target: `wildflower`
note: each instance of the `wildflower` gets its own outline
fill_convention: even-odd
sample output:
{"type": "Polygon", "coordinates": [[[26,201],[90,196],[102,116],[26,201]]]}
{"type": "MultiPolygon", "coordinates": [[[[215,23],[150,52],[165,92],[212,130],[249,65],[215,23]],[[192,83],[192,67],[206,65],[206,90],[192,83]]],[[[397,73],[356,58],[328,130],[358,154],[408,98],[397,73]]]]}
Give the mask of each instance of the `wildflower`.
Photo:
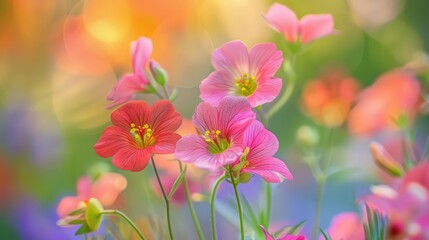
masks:
{"type": "Polygon", "coordinates": [[[112,205],[116,200],[118,196],[125,188],[127,184],[126,180],[122,175],[115,173],[105,173],[93,182],[92,183],[90,177],[82,177],[78,180],[77,187],[77,196],[67,196],[62,199],[58,205],[57,209],[57,213],[60,218],[57,225],[62,226],[81,225],[81,229],[76,234],[97,230],[101,222],[101,213],[104,209],[102,208],[112,205]]]}
{"type": "Polygon", "coordinates": [[[200,83],[200,98],[204,101],[217,106],[222,99],[227,96],[244,96],[249,102],[252,107],[256,107],[265,103],[270,102],[276,98],[281,90],[282,84],[281,79],[273,77],[282,64],[283,58],[282,54],[273,43],[268,43],[258,44],[251,48],[249,53],[246,45],[240,41],[233,41],[225,44],[220,48],[216,49],[212,55],[212,64],[216,70],[200,83]]]}
{"type": "Polygon", "coordinates": [[[199,134],[199,135],[192,134],[183,138],[178,141],[175,154],[176,158],[187,163],[192,163],[198,167],[209,169],[215,169],[233,162],[242,154],[243,132],[255,119],[255,114],[246,99],[242,97],[225,97],[219,104],[217,108],[206,102],[201,103],[197,106],[194,114],[192,120],[199,134]]]}
{"type": "Polygon", "coordinates": [[[376,142],[372,142],[371,141],[370,146],[371,153],[374,159],[376,164],[385,172],[392,176],[396,177],[400,177],[403,173],[403,169],[401,165],[393,159],[393,158],[386,150],[382,145],[376,142]]]}
{"type": "Polygon", "coordinates": [[[405,116],[412,121],[416,113],[420,92],[420,87],[419,83],[413,74],[403,70],[397,69],[388,72],[379,77],[375,83],[362,92],[358,98],[357,104],[351,111],[349,115],[348,124],[349,129],[352,133],[362,135],[375,133],[387,129],[396,129],[398,120],[405,116]]]}
{"type": "Polygon", "coordinates": [[[180,135],[174,132],[180,125],[182,121],[181,117],[175,110],[172,104],[166,100],[156,101],[151,108],[143,101],[134,101],[128,103],[116,110],[111,114],[111,118],[113,125],[106,128],[103,132],[99,140],[94,147],[97,154],[104,158],[113,156],[112,161],[115,166],[121,169],[133,171],[141,171],[146,167],[152,154],[163,154],[174,153],[176,142],[180,139],[180,135]]]}
{"type": "Polygon", "coordinates": [[[294,12],[284,5],[275,2],[270,8],[267,14],[264,16],[270,26],[275,30],[282,34],[288,42],[293,43],[298,42],[303,44],[307,44],[316,39],[335,33],[333,18],[331,14],[313,14],[304,16],[299,20],[294,12]]]}
{"type": "Polygon", "coordinates": [[[233,168],[238,165],[240,173],[251,173],[259,175],[266,181],[276,183],[282,182],[284,179],[291,180],[293,178],[285,163],[279,159],[272,157],[278,151],[278,141],[275,135],[265,129],[261,123],[256,121],[248,127],[244,133],[243,144],[245,150],[243,154],[232,166],[233,168]]]}
{"type": "Polygon", "coordinates": [[[131,51],[132,57],[133,73],[125,74],[114,86],[108,95],[107,100],[111,101],[107,108],[110,108],[122,104],[132,99],[134,93],[146,91],[150,84],[149,78],[145,69],[148,64],[149,56],[151,55],[153,46],[151,41],[149,38],[141,37],[139,39],[131,43],[131,51]]]}
{"type": "Polygon", "coordinates": [[[352,104],[356,97],[358,89],[358,85],[355,79],[344,74],[340,71],[330,71],[319,79],[311,81],[305,85],[302,95],[302,107],[305,113],[322,125],[329,127],[338,127],[346,120],[352,104]]]}

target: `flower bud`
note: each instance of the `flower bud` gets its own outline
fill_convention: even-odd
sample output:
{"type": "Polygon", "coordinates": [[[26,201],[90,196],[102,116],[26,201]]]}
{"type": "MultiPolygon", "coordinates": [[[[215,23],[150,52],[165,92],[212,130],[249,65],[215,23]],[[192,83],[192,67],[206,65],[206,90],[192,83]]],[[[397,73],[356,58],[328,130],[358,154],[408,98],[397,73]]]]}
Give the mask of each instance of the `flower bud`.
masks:
{"type": "Polygon", "coordinates": [[[250,173],[246,172],[242,172],[239,177],[239,183],[246,183],[250,181],[253,175],[250,173]]]}
{"type": "Polygon", "coordinates": [[[304,125],[298,128],[296,135],[296,141],[301,145],[305,147],[312,147],[316,146],[319,142],[319,135],[318,131],[314,128],[306,125],[304,125]]]}
{"type": "Polygon", "coordinates": [[[98,200],[94,198],[90,198],[87,205],[85,215],[86,219],[86,223],[87,223],[91,231],[93,231],[97,230],[100,225],[102,218],[102,214],[100,213],[104,211],[104,210],[101,204],[98,200]]]}
{"type": "Polygon", "coordinates": [[[164,86],[168,80],[168,76],[167,72],[156,62],[157,61],[151,60],[149,64],[150,71],[154,79],[159,85],[164,86]]]}
{"type": "Polygon", "coordinates": [[[375,162],[377,166],[387,173],[391,175],[391,176],[398,177],[402,176],[403,172],[403,169],[401,165],[395,161],[382,145],[376,142],[371,142],[370,145],[370,150],[375,162]]]}

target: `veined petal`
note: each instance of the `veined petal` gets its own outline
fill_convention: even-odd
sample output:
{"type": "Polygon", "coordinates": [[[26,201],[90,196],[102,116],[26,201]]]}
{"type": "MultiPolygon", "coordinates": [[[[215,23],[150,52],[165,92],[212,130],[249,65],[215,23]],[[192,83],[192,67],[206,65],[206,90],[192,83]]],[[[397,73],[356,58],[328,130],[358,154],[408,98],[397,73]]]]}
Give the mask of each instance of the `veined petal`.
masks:
{"type": "Polygon", "coordinates": [[[274,3],[270,8],[266,15],[264,16],[270,26],[275,30],[283,34],[287,41],[292,42],[296,42],[299,26],[299,22],[297,17],[294,12],[287,7],[283,5],[278,3],[274,3]]]}
{"type": "Polygon", "coordinates": [[[176,146],[177,141],[182,137],[178,134],[174,133],[166,133],[156,136],[156,142],[154,146],[153,147],[153,153],[156,154],[167,154],[174,153],[176,146]]]}
{"type": "Polygon", "coordinates": [[[104,207],[108,207],[114,203],[121,192],[125,189],[127,185],[127,181],[125,177],[119,174],[115,173],[105,173],[98,178],[94,183],[92,187],[92,197],[97,198],[104,207]]]}
{"type": "Polygon", "coordinates": [[[242,97],[237,97],[227,96],[220,102],[219,107],[219,123],[221,127],[221,131],[225,133],[228,136],[239,135],[241,136],[243,132],[255,119],[255,114],[252,109],[251,105],[249,103],[246,98],[242,97]]]}
{"type": "Polygon", "coordinates": [[[212,65],[214,66],[215,70],[228,72],[235,78],[241,77],[243,74],[248,73],[248,67],[249,63],[248,52],[246,45],[241,41],[232,41],[225,44],[221,47],[215,50],[212,55],[212,65]]]}
{"type": "Polygon", "coordinates": [[[261,176],[265,181],[275,183],[280,183],[285,179],[290,180],[294,179],[292,175],[284,162],[279,159],[271,157],[264,158],[258,159],[254,161],[249,161],[250,165],[245,168],[242,171],[256,174],[261,176]]]}
{"type": "Polygon", "coordinates": [[[83,199],[77,196],[68,196],[63,198],[62,198],[60,202],[57,207],[57,215],[60,217],[58,218],[63,218],[75,210],[76,210],[79,204],[83,199]]]}
{"type": "Polygon", "coordinates": [[[255,92],[247,98],[252,107],[256,107],[263,104],[273,101],[279,94],[282,88],[282,80],[278,78],[270,78],[272,77],[265,79],[258,79],[258,86],[255,92]]]}
{"type": "Polygon", "coordinates": [[[250,150],[247,156],[247,160],[250,162],[255,161],[255,162],[260,161],[260,158],[272,157],[277,151],[279,145],[277,137],[272,133],[264,128],[264,126],[258,121],[254,121],[246,130],[244,134],[244,140],[243,147],[249,147],[250,150]]]}
{"type": "Polygon", "coordinates": [[[84,177],[80,177],[77,183],[77,194],[80,198],[85,199],[87,199],[91,197],[91,180],[89,177],[85,176],[84,177]]]}
{"type": "Polygon", "coordinates": [[[333,18],[331,14],[319,14],[317,15],[305,15],[300,21],[300,39],[302,43],[306,44],[314,40],[333,33],[335,32],[334,27],[334,23],[333,18]]]}
{"type": "Polygon", "coordinates": [[[151,54],[153,49],[152,42],[149,38],[143,37],[141,37],[137,40],[132,42],[131,45],[131,49],[132,59],[133,69],[134,73],[140,75],[140,76],[144,76],[144,70],[148,60],[151,54]]]}
{"type": "Polygon", "coordinates": [[[216,108],[210,104],[208,103],[202,102],[197,106],[194,114],[192,118],[192,122],[193,122],[197,130],[201,133],[203,133],[208,130],[218,130],[219,126],[218,117],[218,112],[216,108]]]}
{"type": "Polygon", "coordinates": [[[200,87],[200,98],[204,101],[209,103],[216,107],[217,107],[220,101],[225,97],[234,93],[230,90],[235,88],[233,76],[230,73],[222,71],[214,71],[205,79],[201,82],[200,87]]]}
{"type": "Polygon", "coordinates": [[[151,154],[148,148],[142,149],[138,149],[130,147],[124,147],[126,148],[122,148],[113,156],[112,161],[112,163],[117,167],[124,170],[128,170],[136,172],[139,171],[143,170],[147,165],[150,159],[151,155],[151,154]]]}
{"type": "Polygon", "coordinates": [[[125,130],[117,126],[108,126],[103,132],[98,142],[94,145],[94,149],[97,154],[102,157],[105,158],[112,156],[121,149],[126,147],[134,143],[134,141],[129,131],[125,131],[125,130]]]}
{"type": "Polygon", "coordinates": [[[283,57],[282,52],[278,50],[275,44],[271,43],[261,43],[263,44],[258,44],[252,47],[249,54],[249,72],[250,76],[255,76],[256,79],[269,78],[273,77],[281,66],[283,61],[283,57]]]}
{"type": "Polygon", "coordinates": [[[111,101],[107,107],[109,109],[113,107],[124,103],[131,100],[133,96],[133,94],[139,92],[144,91],[146,86],[149,82],[145,78],[135,74],[127,74],[123,76],[118,80],[109,93],[107,97],[107,100],[111,101]]]}
{"type": "Polygon", "coordinates": [[[151,114],[149,124],[153,129],[153,134],[156,135],[160,132],[173,132],[177,130],[180,126],[182,122],[182,118],[179,113],[176,112],[173,106],[170,101],[166,100],[161,100],[156,102],[155,102],[151,108],[151,114]]]}
{"type": "Polygon", "coordinates": [[[114,125],[119,127],[127,131],[131,129],[129,124],[133,123],[137,126],[142,126],[147,123],[149,123],[151,112],[150,108],[145,101],[133,101],[128,103],[114,111],[111,115],[111,120],[114,125]]]}

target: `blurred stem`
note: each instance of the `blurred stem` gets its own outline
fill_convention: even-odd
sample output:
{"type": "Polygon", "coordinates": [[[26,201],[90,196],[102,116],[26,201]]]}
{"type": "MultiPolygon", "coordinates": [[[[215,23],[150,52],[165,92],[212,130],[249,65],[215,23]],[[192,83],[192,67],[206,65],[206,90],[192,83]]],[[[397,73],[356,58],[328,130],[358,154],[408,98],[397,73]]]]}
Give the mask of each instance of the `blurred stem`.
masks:
{"type": "Polygon", "coordinates": [[[322,174],[319,174],[316,179],[317,183],[317,187],[316,206],[314,216],[313,226],[312,233],[312,240],[317,240],[318,232],[319,232],[320,218],[322,202],[325,185],[326,181],[326,177],[322,174]]]}
{"type": "Polygon", "coordinates": [[[231,168],[229,168],[229,173],[231,181],[233,186],[236,199],[237,203],[239,217],[240,229],[240,239],[243,240],[244,240],[244,231],[243,216],[241,204],[240,197],[238,193],[237,187],[238,183],[235,182],[231,168]]]}
{"type": "Polygon", "coordinates": [[[295,60],[295,55],[292,55],[289,59],[289,60],[284,62],[283,68],[286,74],[286,78],[288,78],[288,83],[286,87],[284,87],[284,91],[280,98],[272,107],[267,113],[267,121],[284,106],[291,96],[293,92],[295,86],[296,78],[296,74],[294,70],[295,60]]]}
{"type": "Polygon", "coordinates": [[[105,210],[100,214],[111,215],[117,215],[123,218],[135,231],[138,235],[139,235],[140,239],[145,240],[144,236],[143,235],[137,227],[132,221],[132,220],[127,217],[124,213],[118,210],[105,210]]]}
{"type": "Polygon", "coordinates": [[[170,202],[163,187],[159,174],[157,170],[155,162],[152,154],[151,159],[151,160],[155,174],[161,190],[162,192],[163,197],[165,201],[167,218],[168,232],[169,230],[170,239],[172,240],[174,239],[172,230],[171,226],[170,213],[170,202]]]}
{"type": "Polygon", "coordinates": [[[212,239],[215,240],[217,239],[216,232],[215,212],[215,198],[217,190],[220,184],[226,177],[226,175],[225,174],[218,178],[214,185],[213,190],[212,188],[210,207],[211,205],[211,219],[212,235],[212,239]]]}
{"type": "Polygon", "coordinates": [[[267,213],[266,214],[266,218],[265,223],[267,225],[263,227],[267,229],[269,228],[271,213],[272,194],[271,184],[269,182],[265,182],[264,180],[265,187],[266,203],[266,209],[267,213]]]}
{"type": "Polygon", "coordinates": [[[169,101],[170,97],[167,87],[164,85],[162,87],[162,88],[165,95],[165,99],[168,99],[169,101]]]}
{"type": "Polygon", "coordinates": [[[262,106],[259,106],[255,108],[260,119],[264,126],[268,125],[267,124],[267,120],[268,122],[267,116],[263,110],[262,106]]]}
{"type": "MultiPolygon", "coordinates": [[[[186,176],[185,176],[182,181],[183,186],[185,191],[186,198],[189,210],[191,214],[193,222],[194,222],[195,228],[198,235],[199,239],[204,239],[204,237],[199,221],[197,216],[191,199],[188,185],[187,181],[186,176]]],[[[183,170],[182,162],[181,161],[178,161],[179,163],[181,173],[183,170]]]]}

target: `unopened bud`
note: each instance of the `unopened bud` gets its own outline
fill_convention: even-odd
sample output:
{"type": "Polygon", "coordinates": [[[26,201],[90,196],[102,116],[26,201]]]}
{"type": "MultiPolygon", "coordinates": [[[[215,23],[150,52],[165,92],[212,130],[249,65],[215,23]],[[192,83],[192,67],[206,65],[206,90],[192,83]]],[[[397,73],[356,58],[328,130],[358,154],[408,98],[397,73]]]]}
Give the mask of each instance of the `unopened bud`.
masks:
{"type": "Polygon", "coordinates": [[[401,165],[395,161],[382,145],[377,142],[371,142],[370,145],[370,150],[375,162],[377,166],[387,173],[391,175],[391,176],[398,177],[402,176],[403,172],[403,169],[401,165]]]}
{"type": "Polygon", "coordinates": [[[305,147],[312,147],[316,146],[319,142],[319,135],[318,131],[315,128],[308,126],[305,125],[298,128],[296,135],[296,141],[301,145],[305,147]]]}
{"type": "Polygon", "coordinates": [[[239,177],[239,183],[246,183],[250,181],[253,175],[250,173],[246,172],[242,172],[239,177]]]}
{"type": "Polygon", "coordinates": [[[85,214],[86,222],[92,232],[98,229],[100,225],[102,218],[102,214],[101,214],[104,210],[101,204],[98,200],[94,198],[90,198],[87,205],[85,214]]]}
{"type": "Polygon", "coordinates": [[[154,79],[159,85],[164,86],[168,80],[168,76],[167,72],[156,62],[157,61],[151,60],[149,64],[150,71],[154,79]]]}

